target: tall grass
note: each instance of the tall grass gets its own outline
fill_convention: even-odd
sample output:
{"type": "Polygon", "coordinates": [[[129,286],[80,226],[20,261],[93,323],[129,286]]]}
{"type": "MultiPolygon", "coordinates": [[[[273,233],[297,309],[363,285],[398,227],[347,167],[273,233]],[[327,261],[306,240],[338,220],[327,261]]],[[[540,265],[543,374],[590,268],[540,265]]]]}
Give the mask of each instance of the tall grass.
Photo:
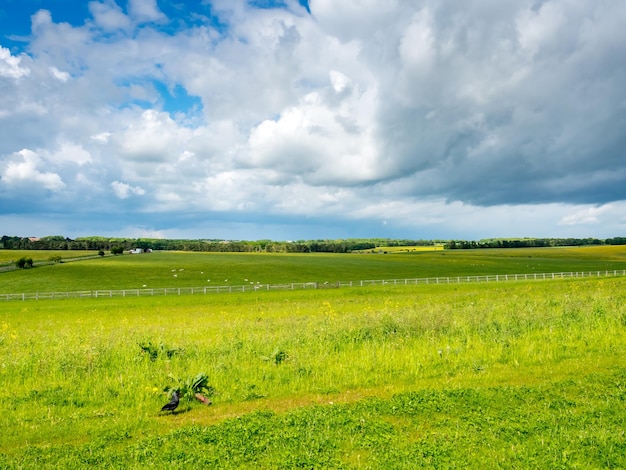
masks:
{"type": "MultiPolygon", "coordinates": [[[[545,437],[554,435],[546,428],[558,417],[571,435],[578,433],[612,448],[598,457],[624,463],[624,433],[610,438],[603,432],[625,422],[626,411],[607,402],[606,409],[618,415],[602,415],[602,395],[624,399],[623,381],[626,341],[626,279],[618,278],[476,285],[365,288],[357,290],[310,291],[202,297],[101,299],[7,303],[0,314],[0,378],[2,382],[0,427],[12,431],[0,434],[1,465],[26,467],[31,460],[41,467],[61,462],[80,467],[91,454],[104,466],[136,466],[164,464],[160,450],[164,445],[171,460],[178,450],[193,460],[203,453],[186,446],[212,449],[223,440],[236,453],[232,433],[243,432],[241,445],[251,447],[236,461],[223,456],[212,463],[217,467],[266,461],[270,468],[296,466],[295,455],[311,466],[362,467],[394,457],[397,468],[417,462],[409,458],[411,449],[423,453],[424,462],[445,462],[428,452],[442,452],[455,462],[452,441],[477,445],[481,436],[496,439],[498,433],[510,434],[519,450],[491,448],[487,453],[493,461],[520,462],[520,456],[542,455],[538,439],[523,440],[520,436],[539,426],[545,437]],[[174,377],[187,377],[206,371],[216,392],[211,408],[185,402],[176,415],[160,416],[158,411],[166,399],[163,390],[174,377]],[[255,428],[255,439],[280,439],[273,428],[281,425],[288,434],[320,447],[309,452],[292,443],[257,448],[245,436],[255,428]],[[149,358],[138,345],[147,342],[177,353],[149,358]],[[577,387],[587,391],[596,387],[593,404],[575,396],[577,387]],[[497,434],[481,418],[481,409],[486,415],[499,420],[497,434]],[[437,415],[436,433],[418,414],[437,415]],[[405,410],[407,400],[418,400],[412,411],[405,410]],[[581,417],[591,413],[595,417],[587,423],[581,417]],[[510,399],[521,409],[510,410],[510,399]],[[471,409],[461,410],[466,398],[471,409]],[[392,443],[398,455],[389,455],[392,443]],[[548,391],[542,403],[541,390],[548,391]]],[[[569,451],[562,441],[553,451],[583,455],[585,439],[580,438],[569,451]]]]}

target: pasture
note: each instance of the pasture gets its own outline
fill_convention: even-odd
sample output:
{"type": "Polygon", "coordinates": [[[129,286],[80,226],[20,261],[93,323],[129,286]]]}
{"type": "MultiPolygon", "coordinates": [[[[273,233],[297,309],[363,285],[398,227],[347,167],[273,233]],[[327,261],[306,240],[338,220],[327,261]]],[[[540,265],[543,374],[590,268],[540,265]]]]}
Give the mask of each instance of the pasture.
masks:
{"type": "Polygon", "coordinates": [[[374,248],[359,250],[354,251],[353,253],[374,253],[378,254],[395,253],[409,253],[429,251],[440,251],[444,250],[444,244],[435,244],[437,245],[419,246],[382,246],[374,248]]]}
{"type": "MultiPolygon", "coordinates": [[[[426,467],[613,468],[626,467],[626,277],[454,285],[388,286],[313,291],[271,292],[201,296],[15,301],[0,304],[0,343],[1,415],[0,458],[1,468],[188,468],[193,465],[214,468],[413,468],[426,467]],[[168,399],[163,390],[177,379],[190,377],[205,371],[215,391],[210,406],[184,401],[174,413],[158,412],[168,399]],[[158,346],[154,357],[141,352],[140,343],[158,346]]],[[[49,284],[68,266],[67,284],[83,275],[87,286],[99,277],[79,267],[101,267],[103,282],[117,282],[124,287],[150,272],[154,283],[180,278],[193,284],[195,272],[211,268],[236,282],[267,282],[271,275],[318,277],[332,269],[338,277],[359,276],[358,262],[369,277],[400,277],[410,269],[435,269],[438,254],[304,256],[310,264],[296,265],[292,256],[190,254],[163,254],[84,261],[3,274],[0,279],[47,273],[49,284]]],[[[527,269],[564,270],[624,268],[624,250],[509,251],[464,253],[464,257],[443,257],[438,275],[482,262],[487,272],[516,272],[526,263],[527,269]]]]}
{"type": "Polygon", "coordinates": [[[14,250],[0,249],[0,267],[3,266],[12,265],[17,260],[24,257],[33,259],[34,263],[46,263],[52,257],[56,257],[57,256],[64,260],[95,257],[98,256],[98,251],[84,250],[77,251],[59,250],[14,250]]]}
{"type": "Polygon", "coordinates": [[[328,282],[375,279],[398,279],[443,276],[466,276],[470,275],[538,273],[626,269],[626,246],[599,246],[593,247],[421,251],[406,253],[368,254],[296,254],[161,252],[137,255],[109,256],[15,271],[0,273],[0,293],[81,291],[99,289],[123,289],[219,286],[299,282],[328,282]]]}

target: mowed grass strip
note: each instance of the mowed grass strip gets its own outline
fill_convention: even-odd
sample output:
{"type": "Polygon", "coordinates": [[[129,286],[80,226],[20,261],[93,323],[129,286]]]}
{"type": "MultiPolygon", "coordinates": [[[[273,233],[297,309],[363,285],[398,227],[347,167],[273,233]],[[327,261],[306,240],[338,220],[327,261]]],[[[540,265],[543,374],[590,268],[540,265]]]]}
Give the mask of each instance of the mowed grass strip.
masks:
{"type": "Polygon", "coordinates": [[[598,246],[600,247],[426,251],[413,253],[379,254],[320,254],[212,253],[166,252],[109,257],[0,273],[0,293],[59,292],[88,290],[125,289],[257,285],[297,282],[329,282],[357,280],[372,280],[500,274],[607,271],[626,269],[626,246],[598,246]]]}
{"type": "Polygon", "coordinates": [[[77,468],[86,465],[108,467],[183,466],[190,460],[215,468],[287,468],[301,466],[320,468],[411,468],[416,465],[477,466],[486,461],[495,466],[586,467],[623,466],[626,449],[625,424],[626,278],[607,278],[497,284],[394,287],[170,298],[101,299],[6,303],[0,314],[0,376],[5,410],[0,416],[0,426],[12,432],[0,434],[1,465],[8,468],[77,468]],[[177,414],[161,416],[157,410],[167,401],[162,389],[171,382],[169,376],[187,377],[206,371],[216,392],[210,407],[184,402],[177,414]],[[137,345],[148,341],[179,353],[148,358],[137,345]]]}

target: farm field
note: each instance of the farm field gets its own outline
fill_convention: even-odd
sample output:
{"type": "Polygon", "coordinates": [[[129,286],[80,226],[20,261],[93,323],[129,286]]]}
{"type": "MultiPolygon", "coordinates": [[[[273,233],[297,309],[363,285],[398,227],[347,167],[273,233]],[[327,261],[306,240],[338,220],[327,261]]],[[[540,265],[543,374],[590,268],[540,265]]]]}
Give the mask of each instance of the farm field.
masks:
{"type": "Polygon", "coordinates": [[[10,265],[22,257],[31,258],[35,263],[48,261],[51,256],[58,256],[64,259],[71,259],[89,257],[94,257],[98,255],[98,251],[92,251],[88,250],[82,251],[54,250],[14,250],[0,249],[0,266],[10,265]]]}
{"type": "Polygon", "coordinates": [[[436,244],[438,245],[420,246],[382,246],[374,248],[367,249],[354,251],[353,253],[359,253],[363,254],[372,253],[410,253],[414,252],[435,251],[440,251],[444,250],[444,244],[436,244]]]}
{"type": "Polygon", "coordinates": [[[398,279],[440,276],[467,276],[471,275],[539,273],[626,269],[626,246],[596,246],[588,247],[421,251],[406,253],[368,254],[286,254],[163,252],[137,255],[111,256],[0,273],[0,293],[57,292],[102,289],[121,289],[191,287],[300,282],[328,282],[375,279],[398,279]]]}
{"type": "MultiPolygon", "coordinates": [[[[2,412],[0,421],[0,468],[190,468],[418,468],[422,467],[519,468],[625,468],[626,459],[626,277],[601,278],[478,284],[372,287],[315,291],[269,292],[205,296],[6,302],[0,307],[0,371],[2,412]],[[174,413],[158,412],[167,399],[164,388],[203,371],[214,390],[211,406],[184,401],[174,413]],[[139,345],[151,344],[154,355],[144,353],[139,345]]],[[[59,271],[38,268],[24,274],[59,271]]],[[[93,262],[73,263],[83,267],[93,262]]]]}

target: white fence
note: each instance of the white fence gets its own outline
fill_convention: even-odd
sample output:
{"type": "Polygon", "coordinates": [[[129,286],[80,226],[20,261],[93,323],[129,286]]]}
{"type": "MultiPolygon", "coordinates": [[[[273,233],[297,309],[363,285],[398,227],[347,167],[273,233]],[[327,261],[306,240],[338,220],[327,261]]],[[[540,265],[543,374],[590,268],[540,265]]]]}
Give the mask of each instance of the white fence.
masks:
{"type": "Polygon", "coordinates": [[[460,276],[381,280],[368,280],[325,282],[300,282],[276,284],[264,284],[228,286],[181,287],[177,288],[154,288],[107,290],[91,290],[85,291],[7,294],[0,294],[0,301],[23,300],[35,300],[85,298],[103,298],[149,296],[170,296],[248,292],[290,290],[339,288],[390,285],[450,284],[480,282],[496,282],[561,279],[572,278],[584,278],[610,276],[626,276],[626,270],[605,271],[542,273],[485,275],[477,276],[460,276]]]}

